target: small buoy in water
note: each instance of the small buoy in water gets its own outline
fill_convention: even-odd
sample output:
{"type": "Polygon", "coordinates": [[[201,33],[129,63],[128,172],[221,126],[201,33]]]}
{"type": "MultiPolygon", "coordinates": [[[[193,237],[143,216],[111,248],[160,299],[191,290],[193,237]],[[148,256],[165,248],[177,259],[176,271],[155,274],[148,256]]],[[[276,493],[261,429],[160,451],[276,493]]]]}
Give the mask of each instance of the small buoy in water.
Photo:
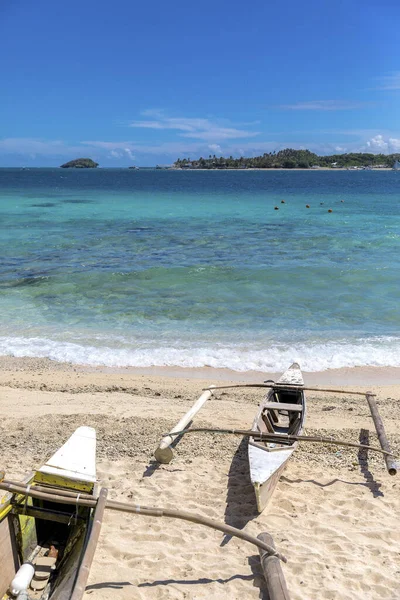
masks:
{"type": "Polygon", "coordinates": [[[328,209],[328,213],[332,213],[333,212],[332,209],[328,209]]]}
{"type": "Polygon", "coordinates": [[[307,203],[306,208],[310,208],[310,204],[309,206],[307,203]]]}
{"type": "Polygon", "coordinates": [[[344,200],[341,200],[341,203],[344,203],[344,200]]]}
{"type": "Polygon", "coordinates": [[[275,210],[279,210],[279,207],[275,206],[274,209],[275,210]]]}
{"type": "Polygon", "coordinates": [[[282,202],[284,205],[285,201],[286,200],[281,200],[281,204],[282,202]]]}

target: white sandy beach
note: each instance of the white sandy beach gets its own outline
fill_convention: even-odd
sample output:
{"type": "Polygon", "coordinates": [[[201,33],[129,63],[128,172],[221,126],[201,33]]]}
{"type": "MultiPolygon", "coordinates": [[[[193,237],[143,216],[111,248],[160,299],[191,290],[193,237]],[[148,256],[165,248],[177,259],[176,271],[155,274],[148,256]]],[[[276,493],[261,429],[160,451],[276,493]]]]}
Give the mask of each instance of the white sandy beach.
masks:
{"type": "MultiPolygon", "coordinates": [[[[400,509],[399,478],[387,475],[381,455],[327,445],[302,444],[282,477],[269,506],[261,516],[256,513],[253,491],[249,483],[245,443],[236,436],[189,435],[176,446],[174,460],[168,465],[156,467],[152,455],[161,434],[169,429],[200,395],[202,388],[219,381],[264,381],[275,374],[241,374],[210,369],[196,371],[156,369],[134,370],[89,369],[45,360],[0,358],[2,464],[9,478],[23,475],[51,455],[76,427],[86,424],[98,429],[98,476],[112,498],[144,505],[175,507],[209,516],[255,534],[268,530],[273,536],[277,547],[289,560],[283,567],[292,599],[396,600],[400,599],[400,531],[397,523],[400,509]]],[[[227,540],[216,531],[180,521],[107,513],[85,596],[94,600],[119,599],[267,599],[256,548],[236,539],[227,540]]],[[[363,397],[308,392],[307,434],[326,435],[378,445],[368,408],[363,397]]],[[[306,384],[357,389],[376,393],[381,414],[396,455],[400,455],[400,369],[352,369],[305,375],[306,384]]],[[[218,392],[204,407],[195,422],[200,426],[249,427],[263,391],[238,389],[218,392]]]]}

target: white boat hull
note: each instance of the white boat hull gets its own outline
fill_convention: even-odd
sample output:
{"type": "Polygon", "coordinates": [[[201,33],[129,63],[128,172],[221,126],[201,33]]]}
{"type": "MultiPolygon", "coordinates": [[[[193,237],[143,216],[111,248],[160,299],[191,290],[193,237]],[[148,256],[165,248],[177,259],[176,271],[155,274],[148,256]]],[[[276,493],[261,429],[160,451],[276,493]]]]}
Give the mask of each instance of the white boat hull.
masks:
{"type": "Polygon", "coordinates": [[[295,448],[277,452],[269,452],[250,443],[249,442],[248,452],[250,467],[250,475],[252,483],[254,487],[258,512],[261,513],[266,507],[285,468],[287,463],[291,456],[295,448]]]}
{"type": "MultiPolygon", "coordinates": [[[[306,409],[304,393],[301,388],[304,384],[300,368],[295,362],[281,377],[260,405],[252,427],[253,431],[264,433],[288,434],[293,433],[300,435],[304,425],[306,409]],[[271,412],[276,414],[291,415],[291,419],[287,416],[288,428],[280,427],[278,416],[269,420],[270,430],[263,421],[263,415],[273,406],[278,407],[271,412]],[[277,402],[281,394],[283,401],[285,393],[289,398],[291,394],[295,400],[295,405],[286,398],[288,410],[285,409],[285,401],[277,402]],[[285,390],[285,386],[290,386],[289,390],[285,390]],[[289,429],[294,428],[294,432],[289,429]]],[[[296,441],[289,445],[283,445],[278,443],[265,443],[251,437],[249,440],[248,453],[251,481],[254,487],[258,511],[262,512],[266,507],[287,463],[297,446],[296,441]]]]}

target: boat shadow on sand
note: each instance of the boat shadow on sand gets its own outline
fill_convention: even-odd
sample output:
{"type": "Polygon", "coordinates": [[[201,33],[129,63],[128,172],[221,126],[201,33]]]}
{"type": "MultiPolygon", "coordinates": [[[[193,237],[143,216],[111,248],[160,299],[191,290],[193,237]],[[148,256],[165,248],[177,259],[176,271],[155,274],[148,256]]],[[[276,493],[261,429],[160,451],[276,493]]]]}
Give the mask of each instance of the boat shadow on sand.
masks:
{"type": "MultiPolygon", "coordinates": [[[[384,493],[380,489],[383,485],[377,482],[369,469],[368,458],[368,450],[364,448],[360,448],[357,456],[361,474],[364,476],[365,482],[347,481],[343,479],[337,478],[325,483],[322,483],[313,479],[291,479],[283,475],[281,479],[286,482],[291,484],[298,483],[312,483],[317,486],[322,487],[328,487],[340,482],[350,486],[362,486],[368,488],[371,492],[374,498],[383,497],[384,493]]],[[[360,430],[359,440],[360,444],[369,445],[369,431],[365,429],[360,430]]]]}
{"type": "MultiPolygon", "coordinates": [[[[244,529],[248,522],[259,516],[257,510],[254,489],[251,483],[247,450],[249,441],[245,437],[240,443],[233,457],[228,474],[228,484],[224,522],[238,529],[244,529]]],[[[138,587],[142,588],[149,587],[165,586],[170,584],[195,585],[211,584],[216,582],[224,584],[236,579],[247,580],[254,580],[254,586],[259,588],[259,600],[270,600],[263,574],[259,554],[248,556],[248,563],[251,569],[252,575],[236,574],[226,579],[219,578],[215,579],[201,577],[191,580],[163,579],[140,583],[138,587]]],[[[160,466],[159,462],[151,460],[142,477],[150,477],[160,466]]],[[[220,547],[225,546],[230,540],[232,536],[224,535],[220,547]]],[[[181,435],[170,445],[173,449],[179,442],[181,435]]]]}
{"type": "MultiPolygon", "coordinates": [[[[228,485],[225,514],[225,523],[238,529],[244,529],[247,523],[260,516],[257,510],[254,488],[251,484],[248,457],[248,439],[243,437],[234,455],[228,474],[228,485]]],[[[259,554],[248,556],[248,563],[252,571],[253,585],[259,589],[259,596],[260,600],[269,600],[269,597],[260,561],[259,554]]],[[[232,537],[228,535],[224,535],[220,546],[225,546],[232,537]]]]}
{"type": "MultiPolygon", "coordinates": [[[[238,529],[242,529],[246,526],[248,522],[258,517],[254,489],[251,483],[247,451],[248,445],[248,441],[245,437],[240,443],[234,455],[228,474],[228,484],[225,514],[225,523],[238,529]]],[[[232,537],[225,534],[220,546],[226,545],[232,537]]]]}
{"type": "MultiPolygon", "coordinates": [[[[247,451],[248,445],[248,439],[243,437],[233,457],[228,474],[228,486],[224,519],[225,523],[238,529],[243,529],[247,523],[258,516],[255,497],[254,493],[254,489],[251,483],[247,451]]],[[[142,477],[151,477],[156,470],[162,465],[155,460],[151,460],[143,473],[142,477]]],[[[221,546],[226,545],[232,537],[225,534],[221,546]]],[[[173,449],[179,442],[182,436],[178,436],[171,445],[173,449]]]]}

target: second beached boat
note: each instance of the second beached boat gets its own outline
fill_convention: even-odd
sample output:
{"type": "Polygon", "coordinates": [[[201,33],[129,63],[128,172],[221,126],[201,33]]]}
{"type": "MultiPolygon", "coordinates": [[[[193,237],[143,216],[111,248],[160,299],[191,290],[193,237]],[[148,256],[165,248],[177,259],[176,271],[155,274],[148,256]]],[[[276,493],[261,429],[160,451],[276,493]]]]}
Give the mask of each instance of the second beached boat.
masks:
{"type": "Polygon", "coordinates": [[[107,500],[107,490],[102,487],[97,495],[95,450],[96,446],[96,431],[90,427],[80,427],[58,451],[39,469],[20,482],[7,481],[4,471],[0,471],[0,599],[7,600],[17,597],[22,600],[82,600],[99,536],[104,509],[150,517],[168,517],[202,525],[249,542],[265,552],[286,562],[286,558],[265,541],[240,530],[202,515],[168,508],[158,508],[107,500]]]}
{"type": "MultiPolygon", "coordinates": [[[[302,374],[298,363],[293,363],[268,392],[266,397],[260,405],[251,430],[264,434],[293,435],[301,435],[304,425],[306,413],[306,401],[303,389],[304,384],[302,374]]],[[[248,452],[251,481],[254,487],[258,511],[262,512],[266,506],[290,457],[297,446],[297,440],[259,441],[255,435],[249,438],[248,452]]]]}
{"type": "Polygon", "coordinates": [[[104,509],[105,498],[103,490],[96,508],[77,505],[75,497],[97,501],[96,486],[96,433],[92,427],[80,427],[54,455],[40,468],[14,488],[21,489],[21,493],[6,493],[0,500],[0,598],[6,599],[15,597],[36,600],[80,600],[84,593],[90,566],[97,540],[99,527],[93,527],[94,520],[102,521],[98,511],[104,509]],[[32,498],[23,494],[26,487],[40,498],[32,498]]]}

